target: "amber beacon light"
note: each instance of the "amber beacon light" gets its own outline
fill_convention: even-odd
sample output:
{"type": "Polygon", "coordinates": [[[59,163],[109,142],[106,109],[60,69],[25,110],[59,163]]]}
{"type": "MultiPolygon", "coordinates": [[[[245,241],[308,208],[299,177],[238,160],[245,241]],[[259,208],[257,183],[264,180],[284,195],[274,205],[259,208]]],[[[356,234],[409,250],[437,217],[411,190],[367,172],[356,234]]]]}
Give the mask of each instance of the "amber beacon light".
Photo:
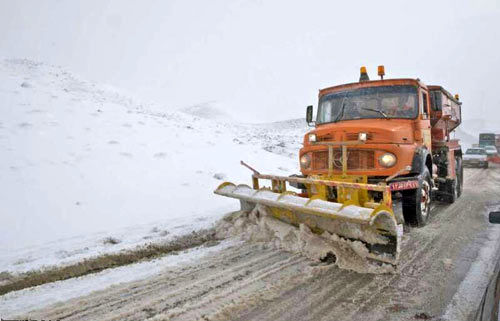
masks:
{"type": "Polygon", "coordinates": [[[381,77],[382,81],[385,74],[385,69],[383,65],[379,65],[381,66],[378,66],[378,75],[381,77]]]}
{"type": "Polygon", "coordinates": [[[370,80],[368,74],[367,75],[367,70],[365,66],[362,66],[360,69],[360,76],[359,81],[361,82],[365,81],[369,81],[370,80]]]}

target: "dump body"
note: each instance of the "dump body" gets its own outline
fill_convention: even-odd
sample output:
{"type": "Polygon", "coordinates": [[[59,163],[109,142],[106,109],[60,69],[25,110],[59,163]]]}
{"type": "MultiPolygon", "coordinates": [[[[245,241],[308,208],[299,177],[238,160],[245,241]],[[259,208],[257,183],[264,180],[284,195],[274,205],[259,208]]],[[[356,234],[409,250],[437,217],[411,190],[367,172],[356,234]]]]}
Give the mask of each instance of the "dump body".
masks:
{"type": "Polygon", "coordinates": [[[457,176],[457,159],[462,157],[462,153],[458,140],[450,139],[450,133],[460,125],[462,120],[461,111],[461,103],[441,86],[429,86],[430,93],[431,119],[431,124],[432,128],[431,132],[432,142],[432,159],[436,169],[434,173],[440,178],[447,181],[438,180],[435,186],[441,187],[441,191],[446,188],[445,184],[450,184],[457,176]]]}
{"type": "Polygon", "coordinates": [[[447,91],[440,86],[429,86],[430,94],[430,104],[431,108],[430,113],[431,113],[432,139],[433,142],[443,142],[447,141],[451,132],[461,124],[461,103],[447,91]]]}

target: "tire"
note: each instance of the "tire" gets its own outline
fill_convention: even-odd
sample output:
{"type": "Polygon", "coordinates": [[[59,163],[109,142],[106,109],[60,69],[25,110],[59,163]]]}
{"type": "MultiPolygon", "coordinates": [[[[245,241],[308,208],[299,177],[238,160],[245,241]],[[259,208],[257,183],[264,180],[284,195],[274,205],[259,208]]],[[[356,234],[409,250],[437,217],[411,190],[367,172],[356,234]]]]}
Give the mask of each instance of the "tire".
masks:
{"type": "Polygon", "coordinates": [[[402,199],[403,215],[406,222],[411,225],[420,227],[425,226],[428,221],[430,214],[431,195],[432,191],[431,178],[430,173],[426,167],[423,171],[419,180],[419,189],[402,191],[402,199]]]}
{"type": "Polygon", "coordinates": [[[483,167],[484,169],[488,169],[489,165],[489,164],[487,161],[486,163],[483,167]]]}
{"type": "Polygon", "coordinates": [[[456,176],[455,179],[451,180],[446,183],[445,192],[446,193],[443,198],[443,200],[447,203],[452,204],[457,200],[458,196],[458,180],[456,176]]]}
{"type": "Polygon", "coordinates": [[[463,189],[463,172],[462,159],[459,157],[457,157],[456,160],[456,165],[455,170],[456,168],[457,182],[458,180],[457,189],[457,198],[461,196],[463,189]]]}

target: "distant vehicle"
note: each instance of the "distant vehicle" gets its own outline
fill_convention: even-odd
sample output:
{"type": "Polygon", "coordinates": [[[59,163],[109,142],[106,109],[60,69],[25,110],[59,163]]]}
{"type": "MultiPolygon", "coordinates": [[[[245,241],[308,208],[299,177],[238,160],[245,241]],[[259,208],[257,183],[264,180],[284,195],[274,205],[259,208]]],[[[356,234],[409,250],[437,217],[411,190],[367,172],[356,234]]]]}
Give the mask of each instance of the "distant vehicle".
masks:
{"type": "Polygon", "coordinates": [[[490,145],[482,147],[484,148],[489,158],[490,155],[491,156],[496,156],[498,153],[497,148],[495,146],[490,145]]]}
{"type": "Polygon", "coordinates": [[[488,155],[488,161],[491,163],[495,163],[500,164],[500,134],[488,133],[479,133],[479,147],[485,148],[488,155]]]}
{"type": "MultiPolygon", "coordinates": [[[[494,273],[483,295],[483,297],[474,319],[476,321],[495,321],[499,320],[498,316],[499,312],[500,292],[500,262],[498,262],[495,268],[494,273]]],[[[500,212],[489,212],[489,222],[495,224],[500,224],[500,212]]]]}
{"type": "Polygon", "coordinates": [[[475,167],[488,168],[488,162],[487,158],[488,156],[486,150],[483,148],[475,147],[477,148],[469,148],[463,156],[463,166],[466,167],[475,167]]]}
{"type": "Polygon", "coordinates": [[[495,146],[496,142],[496,135],[493,133],[480,133],[479,136],[479,147],[491,146],[495,146]]]}

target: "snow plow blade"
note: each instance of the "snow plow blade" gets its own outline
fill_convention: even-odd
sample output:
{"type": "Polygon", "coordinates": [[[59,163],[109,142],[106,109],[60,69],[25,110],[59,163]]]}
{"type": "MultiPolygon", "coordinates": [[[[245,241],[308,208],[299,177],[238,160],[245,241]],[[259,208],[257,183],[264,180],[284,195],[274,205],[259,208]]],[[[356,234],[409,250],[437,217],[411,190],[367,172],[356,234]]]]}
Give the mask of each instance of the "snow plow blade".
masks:
{"type": "Polygon", "coordinates": [[[390,188],[386,185],[362,184],[321,179],[275,176],[265,175],[255,172],[253,176],[253,188],[247,185],[237,185],[227,182],[221,184],[213,193],[241,200],[242,211],[251,211],[256,205],[265,206],[270,214],[281,221],[296,226],[303,224],[310,228],[312,232],[321,235],[325,232],[335,234],[345,241],[359,241],[363,243],[368,251],[366,258],[372,260],[397,265],[402,234],[402,225],[398,224],[393,213],[390,188]],[[309,197],[286,190],[286,182],[295,182],[309,187],[313,186],[317,192],[322,188],[333,187],[337,189],[337,195],[350,194],[343,203],[333,202],[321,197],[321,193],[309,197]],[[356,194],[360,190],[371,190],[383,193],[383,199],[378,203],[365,201],[362,207],[356,194]],[[272,188],[259,188],[259,179],[267,179],[272,181],[272,188]]]}

